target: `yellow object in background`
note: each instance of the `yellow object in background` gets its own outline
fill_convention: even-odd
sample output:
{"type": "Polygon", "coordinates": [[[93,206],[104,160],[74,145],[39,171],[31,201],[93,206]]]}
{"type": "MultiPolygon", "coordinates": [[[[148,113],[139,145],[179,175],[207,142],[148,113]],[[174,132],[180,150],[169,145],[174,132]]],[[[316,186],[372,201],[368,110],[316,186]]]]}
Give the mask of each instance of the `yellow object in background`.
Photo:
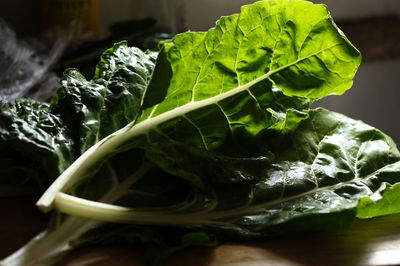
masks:
{"type": "Polygon", "coordinates": [[[97,33],[99,28],[99,13],[98,0],[41,0],[41,20],[42,30],[50,28],[56,25],[66,27],[70,25],[71,21],[76,20],[80,21],[82,28],[82,32],[90,32],[97,33]]]}

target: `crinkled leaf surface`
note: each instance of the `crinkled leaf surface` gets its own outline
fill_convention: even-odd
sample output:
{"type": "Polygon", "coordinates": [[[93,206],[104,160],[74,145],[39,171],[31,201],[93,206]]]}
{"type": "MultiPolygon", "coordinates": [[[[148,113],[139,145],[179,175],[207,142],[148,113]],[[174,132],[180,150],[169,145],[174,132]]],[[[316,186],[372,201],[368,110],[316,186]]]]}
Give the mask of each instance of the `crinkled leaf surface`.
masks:
{"type": "Polygon", "coordinates": [[[37,193],[42,191],[64,170],[71,164],[74,159],[72,147],[73,142],[67,135],[68,130],[59,117],[50,113],[49,104],[37,102],[27,99],[17,99],[15,103],[0,101],[0,108],[0,196],[37,193]]]}
{"type": "MultiPolygon", "coordinates": [[[[372,198],[366,197],[362,198],[357,208],[357,217],[362,219],[385,215],[400,213],[400,185],[397,181],[397,183],[393,185],[389,183],[382,184],[382,192],[375,194],[372,198]]],[[[398,176],[398,163],[386,168],[382,174],[388,176],[392,174],[398,176]],[[392,167],[393,171],[390,169],[392,167]]]]}
{"type": "Polygon", "coordinates": [[[27,192],[32,191],[34,186],[41,192],[83,152],[102,138],[135,120],[143,101],[143,96],[152,74],[157,54],[153,52],[145,52],[133,47],[127,47],[126,41],[115,45],[103,54],[100,62],[97,66],[94,78],[88,82],[75,68],[66,70],[59,89],[50,106],[47,104],[25,99],[19,99],[14,103],[0,102],[0,133],[1,195],[7,195],[11,189],[8,185],[13,185],[13,189],[18,194],[16,189],[27,192]]]}
{"type": "MultiPolygon", "coordinates": [[[[60,88],[50,105],[29,100],[17,100],[15,104],[1,102],[0,125],[1,141],[0,146],[1,166],[1,187],[7,192],[10,187],[4,187],[3,183],[15,185],[25,182],[27,190],[31,190],[33,181],[42,183],[46,180],[46,184],[40,187],[39,192],[53,179],[66,168],[83,152],[103,137],[135,120],[142,105],[144,93],[153,71],[157,53],[151,52],[143,52],[122,42],[105,52],[97,66],[94,78],[88,81],[76,69],[70,69],[65,72],[60,88]],[[45,173],[53,172],[49,179],[45,173]]],[[[99,223],[94,221],[53,213],[53,221],[47,229],[7,260],[6,265],[17,263],[24,265],[52,264],[64,253],[74,247],[70,241],[85,242],[80,237],[99,223]],[[41,249],[39,253],[34,252],[41,249]]],[[[150,167],[146,162],[142,151],[132,150],[114,158],[99,168],[97,175],[73,186],[71,194],[112,203],[124,193],[138,195],[129,190],[130,182],[135,183],[150,167]]],[[[149,199],[160,198],[167,204],[174,202],[172,197],[168,202],[155,187],[151,187],[142,192],[141,203],[151,204],[149,199]]],[[[152,185],[151,178],[146,178],[152,185]]],[[[180,187],[174,185],[174,190],[180,187]]],[[[150,187],[146,184],[141,186],[150,187]]]]}
{"type": "Polygon", "coordinates": [[[93,79],[88,81],[75,69],[67,69],[61,82],[61,87],[52,101],[52,112],[59,115],[70,130],[70,134],[77,146],[78,155],[85,151],[96,142],[110,134],[135,120],[142,105],[144,93],[150,80],[153,71],[157,53],[153,52],[143,52],[139,49],[134,47],[128,47],[126,42],[116,43],[113,48],[111,48],[104,52],[98,65],[93,79]]]}

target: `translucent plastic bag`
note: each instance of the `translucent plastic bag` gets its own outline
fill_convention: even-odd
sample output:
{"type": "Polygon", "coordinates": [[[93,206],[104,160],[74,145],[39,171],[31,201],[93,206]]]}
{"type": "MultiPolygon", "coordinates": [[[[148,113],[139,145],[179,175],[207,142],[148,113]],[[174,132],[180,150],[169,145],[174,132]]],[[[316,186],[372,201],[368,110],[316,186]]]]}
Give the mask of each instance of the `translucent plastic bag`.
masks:
{"type": "Polygon", "coordinates": [[[0,98],[5,100],[12,101],[17,98],[25,96],[32,87],[45,78],[51,67],[55,64],[62,54],[68,42],[67,39],[61,36],[56,38],[50,49],[35,39],[28,40],[18,40],[14,31],[6,24],[4,20],[0,19],[0,98]]]}

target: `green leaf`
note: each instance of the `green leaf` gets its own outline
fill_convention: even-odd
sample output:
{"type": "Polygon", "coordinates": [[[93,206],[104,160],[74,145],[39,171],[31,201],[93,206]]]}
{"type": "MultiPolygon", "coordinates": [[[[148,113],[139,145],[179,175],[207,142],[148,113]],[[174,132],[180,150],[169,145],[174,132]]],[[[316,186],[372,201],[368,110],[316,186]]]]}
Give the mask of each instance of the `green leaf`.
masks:
{"type": "Polygon", "coordinates": [[[142,52],[139,48],[127,47],[127,42],[121,42],[116,44],[111,48],[104,52],[98,65],[93,79],[88,81],[75,69],[66,69],[61,83],[61,87],[52,101],[52,112],[60,116],[69,129],[71,136],[74,140],[76,147],[80,154],[104,137],[135,120],[141,107],[143,100],[143,96],[145,92],[153,71],[157,53],[153,52],[142,52]]]}
{"type": "Polygon", "coordinates": [[[59,117],[50,113],[48,104],[36,102],[32,100],[24,99],[17,99],[15,103],[0,101],[0,178],[1,196],[23,194],[28,193],[28,194],[41,192],[64,170],[71,164],[74,159],[74,152],[72,148],[73,142],[67,135],[68,130],[59,117]]]}
{"type": "MultiPolygon", "coordinates": [[[[389,198],[390,192],[386,194],[386,183],[394,184],[400,182],[400,154],[392,140],[380,131],[363,123],[323,109],[318,109],[310,112],[310,118],[302,123],[296,131],[287,136],[279,136],[272,141],[268,141],[271,152],[275,153],[275,158],[266,169],[266,176],[249,186],[248,193],[252,196],[250,208],[259,214],[252,215],[236,220],[249,231],[266,232],[286,232],[292,230],[308,230],[343,227],[350,224],[357,214],[357,210],[362,211],[361,207],[368,197],[376,201],[377,195],[382,194],[389,198]]],[[[396,201],[392,201],[390,205],[393,211],[398,208],[396,201]]],[[[371,212],[370,217],[384,214],[384,210],[380,214],[371,212]]]]}
{"type": "MultiPolygon", "coordinates": [[[[307,118],[310,101],[334,93],[340,94],[350,87],[355,72],[360,62],[360,55],[333,23],[325,6],[317,5],[304,1],[282,1],[272,0],[259,2],[252,5],[242,7],[241,13],[227,17],[222,17],[215,28],[205,32],[189,32],[177,35],[174,39],[163,43],[151,82],[148,84],[144,106],[156,105],[144,109],[140,118],[123,129],[104,138],[94,146],[71,166],[37,203],[44,209],[49,209],[58,191],[67,189],[71,185],[84,177],[107,158],[119,152],[133,148],[142,148],[150,151],[167,149],[174,145],[189,147],[186,153],[193,157],[200,153],[216,152],[227,156],[226,148],[245,139],[256,144],[258,136],[270,129],[287,132],[296,128],[299,122],[307,118]]],[[[201,173],[179,169],[170,173],[179,175],[201,186],[201,173]]],[[[159,156],[153,161],[166,170],[170,169],[168,156],[163,159],[159,156]]],[[[92,139],[94,134],[85,132],[83,139],[92,139]]]]}
{"type": "MultiPolygon", "coordinates": [[[[357,217],[362,219],[398,213],[400,212],[400,182],[393,185],[387,183],[381,185],[385,188],[383,190],[378,192],[370,197],[361,198],[359,205],[357,207],[357,217]]],[[[399,172],[400,166],[396,165],[396,173],[398,176],[399,172]]]]}
{"type": "Polygon", "coordinates": [[[162,102],[146,111],[146,115],[142,119],[159,115],[182,106],[187,106],[197,103],[196,108],[212,105],[241,92],[251,93],[252,85],[268,80],[266,87],[271,87],[271,81],[287,95],[317,99],[333,93],[340,94],[351,86],[354,74],[360,62],[360,54],[348,41],[344,35],[337,29],[324,5],[317,5],[304,1],[278,1],[261,1],[252,5],[243,6],[240,14],[224,17],[219,20],[216,27],[206,32],[190,32],[177,35],[173,40],[164,42],[161,48],[161,55],[165,54],[173,73],[167,88],[158,88],[166,91],[166,97],[162,102]]]}
{"type": "MultiPolygon", "coordinates": [[[[233,168],[242,173],[251,171],[255,178],[243,180],[216,182],[214,178],[204,178],[203,189],[176,177],[169,175],[157,168],[149,168],[147,160],[139,161],[144,156],[137,150],[126,151],[109,160],[96,175],[70,189],[70,194],[94,200],[90,201],[60,194],[56,201],[57,210],[71,215],[58,217],[57,212],[51,227],[20,251],[29,259],[52,242],[53,253],[44,255],[44,260],[54,259],[53,255],[75,247],[64,243],[120,243],[140,241],[148,246],[152,261],[158,261],[172,252],[191,245],[214,245],[216,236],[219,241],[240,241],[252,239],[266,239],[278,234],[286,234],[295,231],[337,229],[348,227],[356,217],[364,218],[398,212],[400,203],[397,199],[400,180],[400,153],[390,138],[378,130],[363,123],[323,109],[310,110],[310,117],[299,125],[296,130],[287,134],[281,134],[274,130],[266,132],[260,139],[259,146],[266,147],[264,157],[224,158],[231,162],[237,161],[233,168]],[[94,219],[112,223],[100,223],[94,219]],[[114,202],[120,206],[107,204],[114,202]],[[74,215],[89,218],[83,219],[74,215]]],[[[204,167],[211,159],[205,157],[191,163],[204,167]]],[[[18,258],[18,252],[6,261],[18,258]]],[[[228,162],[224,167],[230,167],[228,162]]]]}
{"type": "Polygon", "coordinates": [[[144,94],[153,72],[157,53],[153,52],[143,52],[137,48],[127,47],[126,41],[115,45],[103,54],[93,79],[88,81],[75,69],[67,69],[61,81],[61,87],[57,92],[50,105],[25,99],[18,99],[15,104],[0,101],[0,157],[1,195],[9,195],[12,187],[16,194],[24,193],[41,192],[81,154],[100,139],[134,121],[137,117],[143,101],[144,94]]]}
{"type": "MultiPolygon", "coordinates": [[[[271,129],[284,133],[293,131],[301,121],[307,118],[310,101],[331,94],[341,94],[351,86],[354,74],[360,62],[360,54],[337,28],[330,17],[325,6],[302,1],[262,1],[242,8],[241,13],[220,19],[215,28],[205,32],[189,32],[177,35],[173,40],[163,42],[154,75],[145,99],[146,108],[138,121],[125,135],[129,142],[151,151],[149,158],[165,169],[199,184],[198,176],[202,173],[190,173],[182,170],[189,165],[187,161],[183,161],[175,167],[170,157],[170,147],[186,147],[185,156],[192,160],[203,153],[225,156],[241,146],[246,146],[247,151],[253,151],[252,147],[265,131],[271,129]],[[244,139],[252,145],[243,145],[244,139]],[[159,152],[159,156],[155,157],[153,151],[159,152]],[[160,156],[166,150],[164,160],[160,156]],[[180,170],[174,172],[173,167],[180,170]],[[168,70],[166,75],[162,70],[168,70]]],[[[181,149],[177,153],[183,154],[181,149]]]]}

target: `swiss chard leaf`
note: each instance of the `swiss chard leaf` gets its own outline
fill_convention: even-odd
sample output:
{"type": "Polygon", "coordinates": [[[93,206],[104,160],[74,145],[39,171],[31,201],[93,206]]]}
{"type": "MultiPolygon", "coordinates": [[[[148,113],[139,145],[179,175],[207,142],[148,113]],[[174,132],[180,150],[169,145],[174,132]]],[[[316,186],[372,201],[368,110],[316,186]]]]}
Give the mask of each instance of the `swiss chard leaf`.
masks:
{"type": "Polygon", "coordinates": [[[63,119],[64,123],[70,130],[71,139],[74,139],[79,155],[101,139],[131,122],[135,120],[141,107],[144,94],[151,77],[153,71],[157,53],[153,52],[143,52],[139,49],[134,47],[128,47],[126,42],[116,43],[113,48],[111,48],[104,52],[98,65],[93,79],[88,81],[75,69],[67,69],[61,82],[61,87],[52,101],[52,112],[57,114],[63,119]]]}
{"type": "MultiPolygon", "coordinates": [[[[216,152],[226,156],[225,148],[244,138],[250,140],[270,129],[280,130],[284,133],[295,129],[300,121],[306,119],[310,101],[331,94],[340,94],[351,86],[353,77],[360,62],[360,55],[358,51],[335,26],[325,6],[303,1],[273,1],[262,1],[242,8],[241,13],[220,19],[215,28],[205,32],[189,32],[177,35],[173,40],[162,43],[152,80],[147,88],[143,110],[140,117],[123,129],[113,133],[85,152],[69,169],[62,174],[37,204],[46,210],[50,208],[58,191],[66,189],[103,163],[108,158],[116,153],[133,148],[141,148],[149,150],[163,150],[177,143],[194,149],[187,150],[191,157],[196,157],[198,153],[216,152]]],[[[201,173],[196,173],[195,169],[179,170],[170,172],[183,177],[201,186],[201,173]]],[[[168,154],[163,161],[159,155],[154,162],[166,170],[170,171],[168,154]]]]}
{"type": "MultiPolygon", "coordinates": [[[[18,187],[19,195],[23,184],[23,192],[30,191],[40,183],[38,192],[42,191],[56,176],[66,168],[83,152],[101,138],[135,120],[142,105],[144,93],[153,71],[157,52],[143,52],[122,42],[115,45],[104,53],[100,62],[97,66],[94,78],[88,82],[76,69],[68,69],[65,73],[58,91],[50,105],[29,100],[19,99],[15,104],[1,102],[0,124],[1,190],[9,194],[9,183],[18,187]]],[[[68,244],[69,240],[76,241],[77,245],[84,241],[79,238],[99,223],[74,217],[68,217],[55,213],[50,227],[19,251],[0,264],[19,264],[23,265],[52,264],[59,256],[75,246],[68,244]],[[30,254],[38,249],[52,251],[42,256],[20,257],[21,253],[30,254]]],[[[103,166],[97,174],[97,180],[88,179],[84,182],[74,185],[74,190],[71,194],[108,202],[112,202],[121,196],[117,192],[124,194],[129,190],[129,182],[134,183],[152,167],[145,159],[142,151],[135,150],[115,157],[103,166]]]]}
{"type": "Polygon", "coordinates": [[[144,93],[150,80],[153,71],[157,53],[153,52],[143,52],[136,48],[127,46],[126,41],[116,44],[103,54],[93,79],[88,81],[75,69],[69,69],[65,71],[60,87],[50,105],[26,99],[18,99],[15,104],[1,101],[0,106],[0,155],[1,195],[19,194],[35,191],[40,193],[83,152],[102,138],[135,120],[142,105],[144,93]]]}
{"type": "Polygon", "coordinates": [[[163,249],[162,254],[190,245],[215,245],[214,234],[220,239],[237,240],[261,238],[292,231],[347,227],[356,217],[363,218],[398,212],[398,184],[400,180],[400,154],[391,139],[378,130],[363,123],[322,109],[310,110],[310,102],[330,94],[341,94],[351,86],[353,77],[360,62],[360,55],[333,22],[325,6],[303,1],[269,0],[242,7],[240,14],[224,17],[209,32],[186,32],[160,44],[160,54],[146,53],[119,43],[104,54],[92,81],[87,81],[75,70],[68,70],[61,88],[49,107],[43,106],[44,112],[52,115],[64,125],[75,156],[81,156],[59,176],[37,204],[44,210],[57,207],[50,228],[2,263],[18,262],[22,265],[53,262],[55,256],[87,242],[107,243],[115,241],[138,241],[155,244],[163,249]],[[42,254],[49,246],[52,252],[42,254]]]}
{"type": "MultiPolygon", "coordinates": [[[[142,119],[159,115],[172,110],[198,102],[202,102],[201,107],[217,104],[222,100],[244,91],[247,97],[252,97],[256,105],[258,100],[262,106],[263,100],[258,93],[252,93],[252,86],[266,80],[266,91],[274,84],[287,95],[315,99],[331,94],[341,94],[351,86],[354,74],[360,62],[360,54],[336,27],[324,5],[314,5],[308,1],[284,1],[261,1],[252,5],[243,6],[240,14],[224,17],[219,20],[216,27],[206,32],[189,32],[177,35],[173,40],[164,42],[161,46],[161,56],[167,59],[157,62],[164,65],[161,69],[171,69],[172,75],[169,79],[161,75],[162,81],[156,80],[152,82],[164,83],[164,87],[157,90],[164,90],[165,96],[162,102],[148,109],[142,119]]],[[[159,77],[156,69],[155,77],[159,77]]]]}
{"type": "MultiPolygon", "coordinates": [[[[310,118],[302,123],[296,131],[288,135],[274,137],[274,142],[266,140],[270,149],[276,156],[265,169],[265,177],[247,185],[248,202],[246,207],[237,207],[238,211],[248,212],[247,215],[231,220],[234,224],[250,234],[263,234],[280,233],[295,230],[337,228],[349,225],[356,216],[362,217],[366,200],[388,206],[387,201],[390,192],[393,198],[395,189],[388,191],[388,187],[400,181],[400,154],[392,140],[378,130],[363,123],[323,109],[318,109],[310,113],[310,118]]],[[[371,216],[389,213],[382,208],[380,211],[370,212],[371,216]]]]}
{"type": "Polygon", "coordinates": [[[1,175],[0,186],[1,190],[0,195],[4,196],[13,194],[17,195],[23,193],[37,193],[44,190],[55,178],[71,164],[74,159],[74,152],[72,148],[73,142],[67,135],[68,128],[64,124],[58,116],[51,114],[49,105],[45,103],[41,103],[26,99],[17,99],[15,103],[0,101],[0,177],[1,175]]]}
{"type": "Polygon", "coordinates": [[[137,145],[142,145],[147,142],[145,149],[150,151],[149,158],[165,169],[199,184],[199,176],[210,176],[209,169],[220,178],[227,180],[250,179],[253,175],[233,170],[236,159],[231,160],[227,157],[241,158],[243,150],[257,157],[258,138],[264,131],[272,129],[286,133],[294,130],[301,121],[306,119],[310,101],[331,94],[341,94],[351,86],[354,74],[360,62],[360,54],[336,27],[324,6],[302,1],[263,1],[252,5],[242,7],[241,13],[220,19],[215,28],[205,32],[190,32],[177,35],[173,40],[162,43],[159,57],[152,82],[144,101],[154,104],[145,109],[139,120],[128,133],[134,138],[142,133],[146,138],[136,140],[137,145]],[[220,157],[221,161],[214,163],[209,161],[196,167],[189,163],[199,157],[220,157]],[[159,74],[159,69],[170,71],[170,76],[159,74]],[[170,154],[175,151],[176,156],[170,154]]]}

